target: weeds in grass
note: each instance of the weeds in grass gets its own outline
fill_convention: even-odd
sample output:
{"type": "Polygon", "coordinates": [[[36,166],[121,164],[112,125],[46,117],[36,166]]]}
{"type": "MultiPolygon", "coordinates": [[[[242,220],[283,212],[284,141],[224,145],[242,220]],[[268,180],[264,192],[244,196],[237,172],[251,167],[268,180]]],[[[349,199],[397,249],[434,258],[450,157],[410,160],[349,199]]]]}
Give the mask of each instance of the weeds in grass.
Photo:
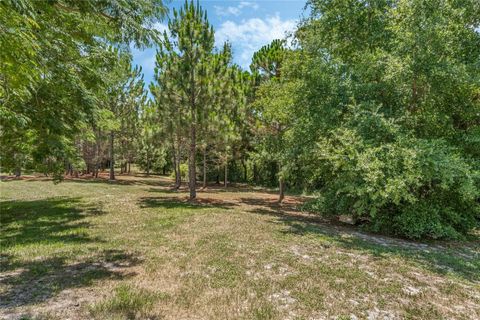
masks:
{"type": "Polygon", "coordinates": [[[153,319],[158,318],[158,315],[150,314],[156,302],[166,298],[166,295],[156,293],[143,289],[126,284],[120,284],[115,290],[113,296],[91,306],[90,311],[91,315],[98,319],[153,319]]]}

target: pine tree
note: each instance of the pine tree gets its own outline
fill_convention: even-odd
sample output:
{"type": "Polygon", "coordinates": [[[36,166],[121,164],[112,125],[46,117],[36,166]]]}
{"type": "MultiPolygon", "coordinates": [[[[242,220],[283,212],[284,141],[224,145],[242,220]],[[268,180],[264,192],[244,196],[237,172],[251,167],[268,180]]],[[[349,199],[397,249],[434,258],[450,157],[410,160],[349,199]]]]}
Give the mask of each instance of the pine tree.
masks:
{"type": "Polygon", "coordinates": [[[183,7],[179,10],[174,9],[172,18],[169,22],[169,36],[165,31],[163,40],[157,53],[157,65],[156,80],[158,85],[157,96],[163,97],[158,102],[171,108],[180,115],[178,123],[173,123],[172,130],[185,118],[188,124],[188,171],[190,195],[190,199],[194,199],[196,195],[196,168],[197,134],[203,112],[209,101],[209,79],[207,70],[209,61],[213,55],[214,43],[214,31],[207,18],[206,12],[197,4],[186,1],[183,7]]]}

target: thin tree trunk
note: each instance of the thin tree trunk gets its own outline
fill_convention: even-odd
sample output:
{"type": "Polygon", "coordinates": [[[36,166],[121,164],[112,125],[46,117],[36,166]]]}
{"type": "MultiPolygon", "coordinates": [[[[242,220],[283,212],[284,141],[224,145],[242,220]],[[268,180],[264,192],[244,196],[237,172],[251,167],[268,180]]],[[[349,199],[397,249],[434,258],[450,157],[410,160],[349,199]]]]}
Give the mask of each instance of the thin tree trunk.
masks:
{"type": "Polygon", "coordinates": [[[192,200],[196,198],[196,165],[195,161],[196,147],[196,131],[195,116],[195,112],[193,111],[192,110],[193,122],[191,125],[190,132],[190,139],[189,162],[189,182],[190,196],[190,200],[192,200]]]}
{"type": "Polygon", "coordinates": [[[228,157],[225,158],[224,173],[224,188],[227,188],[228,184],[228,157]]]}
{"type": "Polygon", "coordinates": [[[174,189],[178,189],[179,185],[178,187],[178,179],[179,181],[178,176],[177,165],[177,161],[175,153],[175,151],[174,150],[173,162],[174,174],[175,178],[175,182],[174,189]]]}
{"type": "Polygon", "coordinates": [[[114,163],[115,163],[114,158],[114,134],[112,131],[110,134],[110,144],[109,148],[110,154],[110,177],[109,175],[110,180],[115,180],[114,163]]]}
{"type": "Polygon", "coordinates": [[[279,181],[279,196],[278,203],[282,203],[282,202],[284,198],[285,187],[285,183],[284,178],[280,178],[279,181]]]}
{"type": "Polygon", "coordinates": [[[150,174],[150,159],[148,151],[147,154],[147,160],[146,175],[149,176],[150,174]]]}
{"type": "Polygon", "coordinates": [[[244,159],[243,158],[241,162],[244,170],[244,182],[247,182],[248,177],[247,170],[247,165],[244,159]]]}
{"type": "Polygon", "coordinates": [[[97,178],[98,178],[99,164],[99,147],[98,140],[96,140],[95,145],[95,160],[94,173],[94,177],[97,178]]]}
{"type": "Polygon", "coordinates": [[[178,179],[177,164],[176,151],[174,146],[173,149],[173,164],[175,179],[175,189],[178,189],[178,179]]]}
{"type": "Polygon", "coordinates": [[[181,187],[182,179],[181,167],[180,154],[177,155],[177,160],[176,167],[177,175],[176,173],[177,180],[176,185],[177,183],[176,189],[179,189],[181,187]]]}
{"type": "Polygon", "coordinates": [[[207,171],[206,154],[206,146],[203,151],[203,189],[207,188],[207,171]]]}
{"type": "Polygon", "coordinates": [[[18,165],[15,169],[15,177],[18,178],[21,176],[21,169],[18,165]]]}
{"type": "Polygon", "coordinates": [[[173,160],[173,162],[175,177],[175,189],[179,189],[181,184],[181,174],[179,169],[180,155],[179,149],[180,147],[179,140],[177,136],[177,146],[175,146],[175,140],[172,135],[173,160]]]}
{"type": "Polygon", "coordinates": [[[128,174],[132,173],[131,172],[131,163],[132,162],[128,161],[128,174]]]}

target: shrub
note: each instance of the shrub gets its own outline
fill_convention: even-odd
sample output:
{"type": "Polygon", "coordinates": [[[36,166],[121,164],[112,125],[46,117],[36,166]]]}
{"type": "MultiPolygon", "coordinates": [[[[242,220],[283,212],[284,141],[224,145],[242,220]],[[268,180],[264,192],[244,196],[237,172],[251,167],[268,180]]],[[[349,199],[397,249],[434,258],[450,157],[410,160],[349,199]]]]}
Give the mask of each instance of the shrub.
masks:
{"type": "Polygon", "coordinates": [[[375,127],[370,120],[371,131],[366,131],[376,139],[363,135],[361,122],[356,121],[355,126],[343,127],[334,130],[328,138],[323,138],[316,150],[319,164],[318,169],[325,180],[321,199],[310,206],[324,213],[337,214],[351,214],[354,218],[369,221],[366,227],[372,230],[386,232],[410,238],[459,239],[478,225],[480,215],[479,194],[479,172],[468,163],[467,159],[462,158],[460,151],[440,139],[418,139],[403,133],[393,124],[384,123],[375,127]],[[389,135],[382,135],[385,131],[389,135]]]}

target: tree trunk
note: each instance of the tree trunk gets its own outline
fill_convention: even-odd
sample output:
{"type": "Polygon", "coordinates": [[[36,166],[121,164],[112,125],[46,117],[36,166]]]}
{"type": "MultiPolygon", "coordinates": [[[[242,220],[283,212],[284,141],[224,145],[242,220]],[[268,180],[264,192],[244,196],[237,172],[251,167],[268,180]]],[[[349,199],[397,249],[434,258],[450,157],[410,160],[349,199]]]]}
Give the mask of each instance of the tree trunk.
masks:
{"type": "Polygon", "coordinates": [[[196,149],[196,133],[195,114],[192,110],[192,119],[193,121],[191,125],[190,132],[190,141],[189,160],[189,164],[188,168],[189,174],[189,182],[190,196],[190,200],[196,199],[196,165],[195,161],[196,149]]]}
{"type": "Polygon", "coordinates": [[[180,185],[180,173],[178,169],[179,158],[179,154],[178,150],[179,148],[179,144],[176,148],[175,144],[175,140],[172,135],[172,139],[173,159],[173,165],[175,177],[175,184],[174,188],[177,189],[179,189],[180,185]]]}
{"type": "Polygon", "coordinates": [[[21,169],[18,165],[15,169],[15,176],[16,178],[20,178],[21,174],[21,169]]]}
{"type": "Polygon", "coordinates": [[[177,155],[176,170],[176,189],[179,189],[181,186],[182,178],[181,167],[180,154],[177,155]]]}
{"type": "Polygon", "coordinates": [[[146,175],[149,176],[150,174],[150,160],[147,152],[147,160],[146,175]]]}
{"type": "Polygon", "coordinates": [[[98,139],[95,144],[95,158],[94,173],[94,177],[97,178],[98,178],[98,173],[100,164],[99,163],[99,148],[98,139]]]}
{"type": "Polygon", "coordinates": [[[244,159],[241,160],[241,161],[244,171],[244,182],[247,182],[248,178],[247,165],[244,159]]]}
{"type": "Polygon", "coordinates": [[[131,163],[132,162],[128,161],[128,174],[130,174],[131,170],[131,163]]]}
{"type": "Polygon", "coordinates": [[[203,151],[203,188],[204,190],[207,186],[207,172],[206,155],[206,146],[203,151]]]}
{"type": "Polygon", "coordinates": [[[258,182],[258,178],[257,169],[256,163],[254,163],[253,166],[253,179],[254,183],[257,183],[258,182]]]}
{"type": "Polygon", "coordinates": [[[177,135],[176,139],[177,141],[177,146],[175,146],[175,140],[172,134],[172,138],[173,158],[173,163],[175,175],[175,189],[177,190],[180,188],[181,184],[181,180],[180,161],[180,138],[178,134],[177,135]]]}
{"type": "Polygon", "coordinates": [[[110,134],[110,144],[109,148],[110,154],[110,177],[109,175],[110,180],[115,180],[114,163],[115,163],[114,158],[114,134],[112,131],[110,134]]]}
{"type": "Polygon", "coordinates": [[[228,159],[226,156],[225,160],[224,171],[224,188],[227,188],[228,184],[228,159]]]}
{"type": "Polygon", "coordinates": [[[282,202],[284,198],[285,187],[285,183],[284,178],[279,178],[279,196],[278,203],[282,203],[282,202]]]}

